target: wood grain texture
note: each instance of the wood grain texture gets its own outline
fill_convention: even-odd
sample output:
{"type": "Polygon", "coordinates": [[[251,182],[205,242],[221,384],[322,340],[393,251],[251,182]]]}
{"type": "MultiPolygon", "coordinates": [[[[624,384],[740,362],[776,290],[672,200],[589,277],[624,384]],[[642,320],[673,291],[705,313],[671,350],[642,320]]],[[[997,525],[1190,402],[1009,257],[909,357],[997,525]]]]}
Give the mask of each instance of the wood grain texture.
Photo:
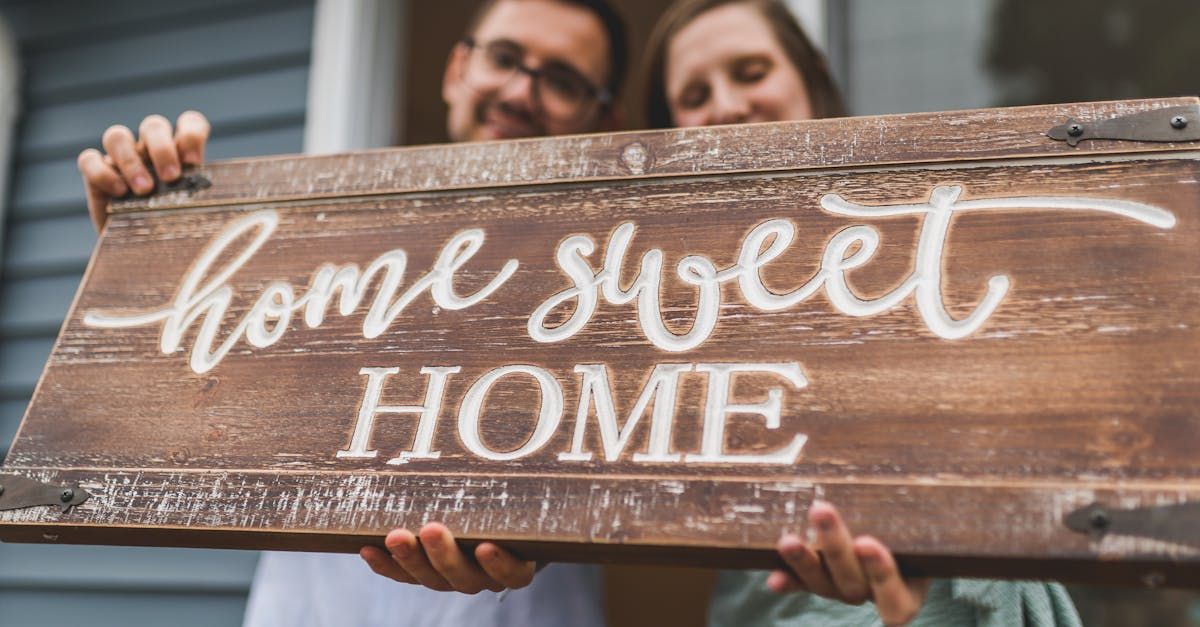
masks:
{"type": "MultiPolygon", "coordinates": [[[[781,530],[804,531],[806,510],[816,497],[835,502],[857,532],[877,535],[896,551],[909,573],[1066,579],[1130,584],[1199,585],[1200,547],[1116,534],[1097,540],[1064,527],[1063,514],[1096,501],[1115,508],[1188,502],[1199,498],[1200,470],[1193,461],[1200,434],[1200,152],[1137,144],[1126,154],[987,153],[961,141],[954,150],[921,132],[980,119],[1015,120],[1037,109],[1041,118],[1153,106],[1144,102],[943,114],[912,121],[910,150],[927,152],[923,163],[878,165],[885,143],[816,168],[775,166],[749,155],[751,141],[723,135],[726,175],[710,164],[607,180],[553,176],[529,185],[477,189],[489,164],[528,143],[475,146],[481,160],[462,169],[442,168],[437,190],[353,187],[383,181],[355,168],[393,153],[262,161],[283,168],[328,168],[350,197],[332,198],[277,170],[259,184],[273,202],[249,202],[242,191],[213,187],[210,199],[247,204],[117,213],[112,217],[2,471],[50,481],[79,483],[97,496],[67,514],[39,509],[0,512],[0,537],[10,540],[352,551],[396,528],[440,519],[469,542],[493,538],[537,559],[770,567],[781,530]],[[535,342],[525,326],[537,306],[572,283],[555,264],[555,248],[575,234],[594,238],[593,270],[620,223],[637,225],[620,273],[627,289],[645,253],[659,248],[663,259],[661,316],[670,333],[687,333],[696,314],[698,289],[675,275],[678,262],[702,254],[720,270],[738,264],[740,243],[757,227],[775,219],[795,225],[795,241],[760,270],[762,283],[780,295],[820,272],[823,251],[841,235],[870,226],[880,238],[872,259],[845,274],[858,299],[878,298],[904,284],[919,263],[929,216],[847,217],[822,206],[830,194],[867,206],[928,203],[934,190],[953,187],[962,203],[1009,198],[1133,202],[1170,213],[1174,223],[1155,225],[1103,210],[1040,206],[958,212],[950,222],[938,267],[941,299],[950,315],[961,319],[977,308],[993,276],[1006,275],[1010,287],[981,327],[959,340],[941,337],[911,294],[875,315],[847,316],[825,288],[788,307],[766,312],[733,281],[722,282],[716,325],[702,345],[682,352],[665,351],[646,334],[634,305],[601,301],[587,324],[563,342],[535,342]],[[333,306],[313,329],[296,316],[270,346],[252,346],[243,338],[208,372],[188,367],[199,321],[187,327],[180,350],[161,351],[162,322],[113,330],[85,323],[88,312],[143,313],[171,303],[198,256],[232,223],[266,211],[277,217],[277,229],[226,281],[232,295],[217,341],[246,316],[265,287],[282,281],[302,295],[321,263],[367,265],[393,249],[407,252],[401,291],[427,272],[451,236],[480,228],[487,238],[453,280],[461,297],[486,286],[508,259],[520,260],[512,277],[480,304],[453,311],[423,292],[377,337],[363,338],[367,302],[343,317],[333,306]],[[778,387],[782,409],[776,429],[752,413],[730,413],[719,450],[729,455],[774,453],[802,434],[808,439],[791,463],[637,461],[651,446],[649,409],[614,461],[607,461],[593,410],[582,443],[591,460],[567,461],[584,387],[578,364],[606,365],[619,425],[624,423],[657,364],[797,363],[809,383],[800,389],[764,373],[734,376],[730,403],[761,403],[778,387]],[[545,369],[563,390],[561,418],[542,446],[515,460],[486,459],[468,446],[458,417],[469,388],[484,374],[511,363],[545,369]],[[461,368],[448,377],[431,444],[441,457],[388,464],[420,439],[416,414],[378,414],[368,443],[378,456],[347,458],[367,380],[360,368],[397,368],[380,395],[383,405],[422,404],[429,366],[461,368]]],[[[498,382],[484,401],[479,440],[492,452],[516,451],[535,438],[540,389],[523,374],[498,382]]],[[[714,385],[702,370],[680,374],[669,451],[683,455],[701,452],[714,385]]],[[[250,240],[248,233],[216,257],[209,279],[250,240]]],[[[603,147],[581,152],[580,173],[610,157],[603,147]]],[[[574,300],[550,316],[556,324],[573,315],[574,300]]],[[[976,129],[975,141],[986,146],[993,131],[976,129]]],[[[244,169],[251,161],[207,166],[244,169]]]]}
{"type": "Polygon", "coordinates": [[[210,163],[193,171],[214,183],[210,189],[156,194],[148,198],[116,201],[109,211],[120,212],[274,201],[532,185],[559,182],[578,182],[829,168],[853,166],[1027,157],[1164,151],[1181,148],[1179,144],[1096,140],[1073,147],[1045,136],[1050,129],[1072,118],[1086,122],[1174,106],[1195,105],[1199,99],[1189,97],[858,117],[838,119],[540,138],[513,141],[436,145],[368,151],[344,155],[266,157],[210,163]]]}

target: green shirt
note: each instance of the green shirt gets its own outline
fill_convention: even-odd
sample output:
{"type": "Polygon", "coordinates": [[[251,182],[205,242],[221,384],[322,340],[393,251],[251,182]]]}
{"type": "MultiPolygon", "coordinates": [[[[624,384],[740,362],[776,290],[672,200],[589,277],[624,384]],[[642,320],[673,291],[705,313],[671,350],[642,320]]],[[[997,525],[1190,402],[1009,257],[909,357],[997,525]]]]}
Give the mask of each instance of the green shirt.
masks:
{"type": "MultiPolygon", "coordinates": [[[[910,627],[955,626],[1002,627],[1016,626],[1039,627],[1080,627],[1080,619],[1065,589],[1057,583],[954,579],[934,581],[918,615],[910,627]]],[[[835,627],[856,627],[882,624],[872,603],[854,606],[803,592],[780,594],[772,593],[766,586],[767,571],[725,571],[720,574],[709,612],[708,627],[732,627],[816,625],[835,627]]]]}

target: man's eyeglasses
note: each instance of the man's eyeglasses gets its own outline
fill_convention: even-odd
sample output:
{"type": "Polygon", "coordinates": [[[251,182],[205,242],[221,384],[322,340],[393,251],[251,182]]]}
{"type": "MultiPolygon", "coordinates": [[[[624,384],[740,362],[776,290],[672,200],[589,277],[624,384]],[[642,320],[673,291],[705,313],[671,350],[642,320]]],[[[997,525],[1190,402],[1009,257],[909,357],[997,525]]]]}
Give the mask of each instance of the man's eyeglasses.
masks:
{"type": "Polygon", "coordinates": [[[527,74],[531,80],[531,87],[535,101],[547,117],[563,121],[576,121],[592,113],[597,105],[604,106],[611,102],[611,95],[606,89],[595,86],[576,69],[561,62],[549,61],[536,69],[526,66],[523,61],[525,51],[513,42],[502,40],[479,44],[469,37],[462,41],[469,51],[463,77],[466,84],[477,91],[502,88],[519,73],[527,74]]]}

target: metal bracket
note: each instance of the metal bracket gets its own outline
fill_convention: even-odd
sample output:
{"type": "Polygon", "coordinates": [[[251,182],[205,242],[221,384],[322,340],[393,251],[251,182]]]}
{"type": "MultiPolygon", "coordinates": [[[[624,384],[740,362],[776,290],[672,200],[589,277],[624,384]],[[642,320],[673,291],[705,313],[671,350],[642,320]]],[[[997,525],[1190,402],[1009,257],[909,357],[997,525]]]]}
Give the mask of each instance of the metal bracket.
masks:
{"type": "Polygon", "coordinates": [[[1200,140],[1200,105],[1185,105],[1165,108],[1091,122],[1081,122],[1071,118],[1064,124],[1053,127],[1045,134],[1053,139],[1066,142],[1073,147],[1082,141],[1095,139],[1149,142],[1183,142],[1200,140]]]}
{"type": "MultiPolygon", "coordinates": [[[[166,182],[159,179],[156,174],[151,171],[155,187],[151,194],[158,194],[182,191],[189,194],[212,187],[212,182],[206,177],[200,174],[184,174],[174,181],[166,182]]],[[[125,195],[113,200],[119,201],[135,200],[139,198],[131,189],[125,195]]]]}
{"type": "Polygon", "coordinates": [[[209,188],[213,185],[210,180],[202,175],[198,174],[184,174],[174,181],[170,182],[157,181],[156,193],[160,193],[180,191],[185,191],[189,193],[209,188]]]}
{"type": "Polygon", "coordinates": [[[1152,506],[1125,509],[1106,507],[1097,502],[1064,515],[1064,524],[1073,531],[1090,534],[1096,542],[1109,534],[1135,536],[1179,544],[1200,547],[1200,501],[1168,505],[1152,506]]]}
{"type": "Polygon", "coordinates": [[[56,505],[61,506],[64,513],[74,506],[80,505],[92,495],[77,485],[56,485],[44,483],[18,475],[0,474],[0,510],[11,510],[39,506],[56,505]]]}

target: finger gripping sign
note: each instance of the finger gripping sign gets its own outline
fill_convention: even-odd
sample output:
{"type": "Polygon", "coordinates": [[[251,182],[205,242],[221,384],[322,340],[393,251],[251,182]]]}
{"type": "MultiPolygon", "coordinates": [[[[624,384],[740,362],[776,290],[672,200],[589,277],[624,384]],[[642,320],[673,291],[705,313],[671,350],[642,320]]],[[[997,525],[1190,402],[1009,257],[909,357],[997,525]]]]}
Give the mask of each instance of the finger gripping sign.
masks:
{"type": "Polygon", "coordinates": [[[944,575],[1016,576],[1133,583],[1153,572],[1168,585],[1194,585],[1200,540],[1159,519],[1181,517],[1200,496],[1194,452],[1200,440],[1198,156],[1194,142],[1091,139],[1071,146],[1045,134],[1067,118],[1096,120],[1197,106],[1191,98],[557,138],[208,164],[194,173],[213,185],[117,203],[2,472],[86,491],[88,500],[68,507],[6,507],[0,491],[0,538],[11,540],[353,551],[391,530],[439,520],[469,541],[498,540],[527,558],[770,567],[780,533],[803,530],[807,508],[817,498],[835,502],[854,530],[882,538],[910,571],[944,575]],[[621,159],[635,143],[651,164],[632,174],[621,159]],[[1122,524],[1084,528],[1098,510],[1122,524]]]}

